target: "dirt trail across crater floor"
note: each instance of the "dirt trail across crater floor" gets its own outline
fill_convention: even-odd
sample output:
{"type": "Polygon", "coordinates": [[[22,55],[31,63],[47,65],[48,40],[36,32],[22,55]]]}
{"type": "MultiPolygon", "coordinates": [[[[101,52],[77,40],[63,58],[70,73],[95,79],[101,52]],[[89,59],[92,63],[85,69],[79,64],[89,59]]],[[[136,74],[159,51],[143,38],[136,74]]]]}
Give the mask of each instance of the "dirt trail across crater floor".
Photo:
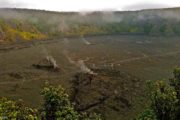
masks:
{"type": "Polygon", "coordinates": [[[173,52],[168,52],[163,54],[151,55],[152,56],[144,55],[141,57],[136,57],[122,60],[121,60],[117,63],[123,63],[135,61],[145,59],[147,59],[159,57],[164,57],[169,56],[176,55],[180,54],[180,51],[171,51],[173,52]]]}

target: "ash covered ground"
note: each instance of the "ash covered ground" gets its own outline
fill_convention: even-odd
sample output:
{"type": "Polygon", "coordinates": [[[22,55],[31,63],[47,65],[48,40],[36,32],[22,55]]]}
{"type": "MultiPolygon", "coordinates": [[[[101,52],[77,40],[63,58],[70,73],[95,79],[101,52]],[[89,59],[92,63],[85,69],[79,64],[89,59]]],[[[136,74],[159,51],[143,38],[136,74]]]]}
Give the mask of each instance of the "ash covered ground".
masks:
{"type": "Polygon", "coordinates": [[[47,80],[50,84],[56,85],[60,84],[67,89],[67,91],[70,95],[71,101],[74,102],[76,109],[80,111],[90,111],[92,110],[102,114],[105,118],[112,119],[117,119],[120,117],[124,120],[131,118],[132,118],[143,109],[146,102],[146,90],[145,86],[147,80],[152,80],[163,79],[171,77],[170,71],[175,67],[180,65],[179,59],[180,49],[180,41],[178,41],[179,37],[159,37],[118,35],[105,35],[101,36],[97,36],[74,38],[62,38],[53,40],[39,41],[34,41],[8,44],[0,44],[0,95],[3,96],[14,99],[23,99],[27,105],[32,105],[35,107],[40,106],[42,99],[40,95],[40,90],[47,80]]]}

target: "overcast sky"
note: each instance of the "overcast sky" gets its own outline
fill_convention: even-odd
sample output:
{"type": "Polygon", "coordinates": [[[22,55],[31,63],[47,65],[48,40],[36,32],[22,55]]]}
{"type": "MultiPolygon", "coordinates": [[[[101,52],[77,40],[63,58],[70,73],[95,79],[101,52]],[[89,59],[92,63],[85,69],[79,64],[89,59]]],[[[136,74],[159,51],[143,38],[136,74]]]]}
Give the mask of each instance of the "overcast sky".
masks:
{"type": "Polygon", "coordinates": [[[23,8],[38,9],[54,11],[95,11],[108,10],[106,11],[113,10],[121,10],[119,11],[126,10],[136,10],[154,8],[159,8],[176,7],[180,7],[180,0],[130,0],[132,1],[128,0],[0,0],[0,7],[3,8],[23,8]]]}

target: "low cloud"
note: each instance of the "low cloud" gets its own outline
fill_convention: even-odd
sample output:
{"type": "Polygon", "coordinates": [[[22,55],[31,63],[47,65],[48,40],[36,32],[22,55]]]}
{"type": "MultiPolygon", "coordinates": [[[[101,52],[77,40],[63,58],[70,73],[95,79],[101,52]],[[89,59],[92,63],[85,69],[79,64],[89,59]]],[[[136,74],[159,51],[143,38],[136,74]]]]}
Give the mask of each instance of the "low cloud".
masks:
{"type": "Polygon", "coordinates": [[[138,3],[140,4],[136,4],[123,7],[122,10],[126,10],[124,11],[130,10],[134,11],[135,10],[150,9],[161,8],[166,8],[170,7],[170,6],[163,4],[149,3],[138,3]]]}
{"type": "Polygon", "coordinates": [[[0,0],[0,8],[14,8],[23,7],[23,8],[27,7],[27,4],[26,4],[22,2],[15,2],[14,0],[14,2],[11,0],[12,1],[8,0],[0,0]]]}

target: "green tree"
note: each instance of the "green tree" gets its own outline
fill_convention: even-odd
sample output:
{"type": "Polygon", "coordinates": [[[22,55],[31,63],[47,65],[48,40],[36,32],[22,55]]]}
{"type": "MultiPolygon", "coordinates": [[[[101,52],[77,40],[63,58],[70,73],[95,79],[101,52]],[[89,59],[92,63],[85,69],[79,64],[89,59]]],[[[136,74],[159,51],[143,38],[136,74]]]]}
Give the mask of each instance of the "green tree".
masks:
{"type": "Polygon", "coordinates": [[[147,113],[147,110],[140,115],[137,120],[153,120],[156,118],[158,120],[179,120],[180,112],[180,68],[175,68],[173,74],[174,72],[174,78],[170,79],[169,82],[164,81],[160,80],[155,82],[149,82],[150,95],[151,101],[151,105],[147,113]],[[155,118],[153,119],[152,118],[153,113],[155,118]],[[145,118],[147,119],[144,119],[145,118]]]}
{"type": "Polygon", "coordinates": [[[101,120],[101,116],[95,113],[91,113],[87,114],[86,112],[78,113],[74,108],[73,104],[70,102],[68,94],[65,91],[61,86],[55,87],[50,85],[46,85],[48,86],[44,87],[41,93],[42,93],[44,100],[43,108],[43,112],[41,114],[42,118],[40,119],[51,120],[101,120]]]}
{"type": "Polygon", "coordinates": [[[151,101],[151,105],[149,109],[145,110],[142,114],[140,114],[137,120],[171,120],[176,120],[177,102],[178,104],[177,94],[174,88],[165,83],[164,81],[160,80],[159,81],[153,82],[149,82],[148,84],[150,89],[150,93],[149,93],[151,101]]]}
{"type": "Polygon", "coordinates": [[[151,91],[150,94],[151,100],[151,104],[152,108],[154,111],[158,120],[175,120],[176,116],[176,106],[178,101],[177,97],[177,93],[176,93],[175,89],[165,83],[165,82],[161,80],[154,83],[151,83],[150,86],[151,91]]]}
{"type": "Polygon", "coordinates": [[[177,109],[176,116],[177,116],[176,120],[180,119],[177,117],[180,116],[180,68],[175,68],[177,69],[174,69],[173,75],[174,73],[174,78],[170,79],[170,84],[175,90],[177,94],[178,103],[177,104],[177,109]]]}
{"type": "Polygon", "coordinates": [[[170,85],[175,88],[175,89],[177,93],[177,97],[180,101],[180,68],[176,68],[175,70],[174,68],[173,75],[174,73],[174,78],[172,79],[170,79],[170,85]]]}
{"type": "Polygon", "coordinates": [[[41,92],[44,98],[43,111],[44,111],[43,113],[46,120],[78,120],[79,116],[79,115],[74,109],[74,108],[69,99],[69,97],[68,95],[65,91],[61,86],[56,87],[52,86],[46,86],[48,87],[44,87],[44,88],[41,92]]]}

